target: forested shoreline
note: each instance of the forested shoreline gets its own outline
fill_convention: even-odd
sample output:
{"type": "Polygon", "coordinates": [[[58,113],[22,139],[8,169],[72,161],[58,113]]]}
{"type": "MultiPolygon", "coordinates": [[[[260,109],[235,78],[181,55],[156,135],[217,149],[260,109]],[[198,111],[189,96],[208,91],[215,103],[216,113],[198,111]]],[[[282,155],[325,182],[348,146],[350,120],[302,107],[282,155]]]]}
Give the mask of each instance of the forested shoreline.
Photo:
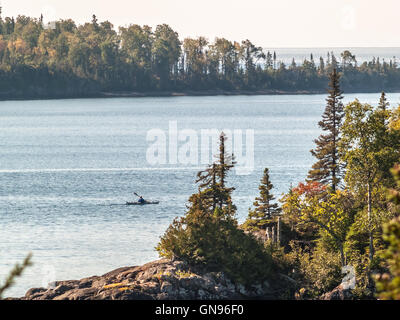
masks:
{"type": "Polygon", "coordinates": [[[210,41],[203,37],[180,39],[178,33],[165,23],[153,28],[134,24],[116,29],[109,21],[99,22],[94,14],[91,21],[79,26],[72,19],[58,21],[47,25],[43,23],[43,16],[36,18],[21,15],[17,17],[0,17],[0,99],[27,99],[130,96],[202,95],[324,93],[329,74],[335,69],[340,73],[343,92],[400,92],[400,70],[395,58],[388,61],[381,60],[377,57],[368,62],[357,64],[357,58],[349,51],[345,51],[338,57],[328,51],[325,57],[310,57],[302,61],[294,61],[286,66],[274,52],[269,52],[247,40],[240,42],[219,38],[210,41]]]}
{"type": "MultiPolygon", "coordinates": [[[[23,299],[71,299],[205,299],[245,298],[270,299],[353,299],[400,300],[400,105],[390,105],[384,91],[374,105],[363,103],[356,99],[344,105],[340,73],[334,68],[329,76],[328,94],[325,109],[318,124],[322,132],[314,141],[315,147],[310,151],[316,161],[310,168],[306,179],[288,187],[288,191],[276,199],[269,169],[265,167],[260,180],[259,191],[243,224],[239,224],[236,206],[232,197],[235,186],[229,184],[229,175],[236,164],[235,157],[226,146],[227,136],[223,131],[219,137],[219,149],[214,161],[196,174],[197,191],[188,198],[185,214],[174,219],[161,237],[155,249],[163,260],[152,262],[141,267],[119,268],[100,277],[58,282],[55,288],[34,288],[29,290],[23,299]],[[207,284],[211,281],[210,275],[215,275],[212,289],[207,284]]],[[[0,288],[0,297],[31,263],[29,254],[21,265],[17,264],[0,288]]]]}
{"type": "Polygon", "coordinates": [[[264,282],[280,284],[282,290],[274,292],[277,299],[400,299],[400,164],[400,106],[391,108],[383,91],[376,107],[356,100],[344,105],[340,74],[334,69],[330,75],[326,107],[318,124],[324,133],[314,140],[315,147],[311,152],[316,161],[309,170],[307,178],[296,186],[291,185],[278,201],[273,194],[273,187],[268,168],[264,168],[259,187],[259,193],[248,213],[246,221],[240,226],[236,217],[236,208],[231,196],[236,187],[226,185],[228,173],[235,166],[234,155],[226,151],[225,144],[227,138],[223,131],[220,136],[219,151],[215,161],[197,175],[198,192],[190,196],[185,216],[176,218],[165,232],[156,248],[162,258],[187,260],[191,265],[202,265],[212,271],[221,271],[234,282],[250,287],[264,282]],[[290,280],[288,284],[280,278],[282,274],[290,280]]]}

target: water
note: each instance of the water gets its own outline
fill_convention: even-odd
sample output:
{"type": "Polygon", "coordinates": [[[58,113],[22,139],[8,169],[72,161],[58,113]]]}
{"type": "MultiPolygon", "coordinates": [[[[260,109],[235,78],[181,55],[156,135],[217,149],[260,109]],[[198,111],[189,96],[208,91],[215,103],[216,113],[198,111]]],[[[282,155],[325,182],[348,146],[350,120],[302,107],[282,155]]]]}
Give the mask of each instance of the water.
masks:
{"type": "Polygon", "coordinates": [[[292,64],[292,60],[294,57],[297,64],[301,64],[305,59],[310,60],[310,54],[313,54],[314,61],[318,66],[320,57],[323,57],[325,62],[327,61],[327,53],[333,52],[337,60],[341,62],[341,58],[340,54],[346,50],[348,50],[355,55],[358,65],[360,65],[366,61],[370,61],[374,58],[380,58],[380,63],[384,60],[389,63],[390,60],[399,62],[397,61],[400,56],[400,47],[394,47],[390,48],[384,47],[379,47],[375,48],[371,47],[366,48],[362,47],[348,48],[342,47],[336,47],[334,48],[267,48],[263,50],[266,52],[270,51],[272,55],[275,50],[277,57],[277,61],[281,61],[288,65],[292,64]]]}
{"type": "MultiPolygon", "coordinates": [[[[194,183],[198,165],[165,165],[151,166],[146,159],[146,151],[150,145],[145,136],[150,129],[159,128],[168,132],[169,121],[177,121],[178,129],[194,129],[198,133],[202,129],[255,129],[255,170],[249,175],[231,175],[229,182],[236,187],[233,197],[238,207],[238,220],[243,222],[258,190],[258,184],[264,167],[269,167],[276,197],[287,191],[291,183],[295,184],[304,179],[313,160],[308,150],[314,147],[313,141],[320,133],[318,125],[325,103],[325,95],[283,95],[279,96],[239,96],[91,99],[0,102],[0,280],[4,278],[15,262],[21,262],[28,252],[33,252],[33,264],[6,296],[22,296],[31,287],[46,286],[48,282],[56,280],[76,279],[105,273],[121,266],[138,265],[157,259],[156,244],[174,217],[184,215],[187,198],[197,189],[194,183]],[[160,205],[136,206],[124,206],[125,201],[132,199],[134,190],[147,198],[160,200],[160,205]]],[[[380,94],[346,95],[346,102],[357,97],[362,101],[376,104],[380,94]]],[[[400,94],[388,94],[389,101],[395,106],[400,100],[400,94]]]]}

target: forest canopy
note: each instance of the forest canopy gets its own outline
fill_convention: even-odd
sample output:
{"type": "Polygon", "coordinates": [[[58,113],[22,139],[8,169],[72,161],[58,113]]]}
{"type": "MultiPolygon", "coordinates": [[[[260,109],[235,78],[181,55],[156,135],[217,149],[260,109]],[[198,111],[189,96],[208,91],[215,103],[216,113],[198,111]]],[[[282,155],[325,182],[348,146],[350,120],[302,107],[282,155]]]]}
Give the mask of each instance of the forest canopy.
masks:
{"type": "Polygon", "coordinates": [[[302,61],[294,61],[289,65],[285,65],[274,52],[267,51],[248,40],[239,42],[217,37],[212,41],[203,37],[180,39],[178,33],[165,23],[154,27],[132,24],[128,26],[116,28],[108,21],[99,22],[94,14],[90,22],[78,25],[71,19],[57,21],[48,25],[43,23],[43,16],[36,18],[20,15],[16,17],[0,17],[0,99],[90,96],[98,96],[102,93],[135,92],[190,92],[221,91],[234,93],[239,91],[273,93],[324,92],[329,74],[335,68],[341,75],[341,86],[344,92],[365,92],[396,91],[400,89],[400,72],[396,60],[384,61],[376,58],[358,65],[355,55],[346,50],[338,57],[328,51],[326,57],[310,57],[302,61]]]}

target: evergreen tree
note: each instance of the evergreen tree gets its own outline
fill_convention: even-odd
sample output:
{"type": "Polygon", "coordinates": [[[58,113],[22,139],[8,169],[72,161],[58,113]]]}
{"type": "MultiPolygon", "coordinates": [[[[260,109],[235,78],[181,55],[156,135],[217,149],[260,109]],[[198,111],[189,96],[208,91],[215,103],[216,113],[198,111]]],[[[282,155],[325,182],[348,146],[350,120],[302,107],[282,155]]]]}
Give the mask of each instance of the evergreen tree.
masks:
{"type": "MultiPolygon", "coordinates": [[[[381,147],[383,148],[389,145],[391,141],[388,141],[389,135],[388,136],[389,130],[388,126],[390,117],[390,111],[388,110],[389,104],[387,101],[386,97],[385,92],[382,92],[381,95],[379,103],[375,112],[375,116],[377,119],[377,123],[378,121],[381,125],[376,129],[378,130],[377,135],[378,136],[377,143],[381,147]]],[[[388,169],[386,174],[390,175],[388,169]]]]}
{"type": "Polygon", "coordinates": [[[289,68],[292,70],[295,70],[297,68],[297,64],[296,63],[295,58],[292,58],[292,60],[291,64],[289,68]]]}
{"type": "Polygon", "coordinates": [[[380,118],[382,125],[382,127],[386,132],[388,128],[387,128],[389,121],[389,115],[388,108],[390,104],[387,101],[386,97],[385,92],[382,92],[381,95],[377,110],[378,110],[378,115],[380,118]]]}
{"type": "Polygon", "coordinates": [[[93,14],[92,17],[92,24],[96,29],[98,26],[98,20],[95,14],[93,14]]]}
{"type": "Polygon", "coordinates": [[[199,183],[199,195],[203,208],[204,209],[211,214],[216,214],[227,217],[231,217],[236,213],[236,208],[232,203],[231,194],[235,188],[226,186],[226,178],[228,173],[234,166],[234,156],[228,153],[226,149],[225,143],[227,139],[226,135],[222,132],[219,138],[220,139],[219,152],[217,157],[218,161],[209,166],[207,169],[198,173],[196,183],[199,183]]]}
{"type": "Polygon", "coordinates": [[[389,105],[389,102],[387,102],[386,96],[385,92],[382,92],[381,95],[379,103],[378,108],[383,111],[386,111],[389,105]]]}
{"type": "Polygon", "coordinates": [[[343,97],[339,82],[341,77],[335,68],[330,75],[329,92],[326,108],[319,125],[322,130],[327,132],[327,134],[322,134],[319,138],[315,140],[316,148],[311,151],[312,155],[319,160],[313,165],[307,178],[313,181],[317,181],[325,184],[330,183],[333,193],[340,182],[342,173],[338,162],[339,158],[338,149],[339,138],[340,129],[344,115],[344,109],[341,101],[343,97]]]}
{"type": "Polygon", "coordinates": [[[323,57],[320,57],[319,70],[321,74],[323,74],[325,70],[325,63],[323,57]]]}
{"type": "Polygon", "coordinates": [[[333,53],[328,52],[328,60],[321,59],[317,68],[318,63],[313,55],[302,64],[297,65],[293,62],[286,67],[279,59],[276,51],[264,53],[262,49],[248,40],[241,43],[220,38],[215,39],[213,43],[201,36],[195,39],[188,38],[181,42],[177,33],[165,24],[157,26],[154,32],[150,26],[131,25],[115,30],[109,21],[100,22],[96,16],[83,25],[77,25],[71,19],[58,21],[51,25],[43,27],[43,17],[35,18],[20,15],[15,20],[11,17],[3,17],[0,12],[0,85],[3,99],[43,97],[102,95],[101,92],[121,92],[125,91],[150,92],[162,91],[177,92],[212,90],[223,90],[234,92],[240,90],[259,90],[296,92],[300,90],[319,91],[324,88],[327,74],[340,67],[341,71],[346,71],[342,85],[344,90],[353,92],[363,90],[370,92],[381,90],[382,82],[390,91],[398,91],[400,87],[400,72],[394,57],[390,64],[376,58],[359,66],[354,56],[348,50],[342,53],[343,64],[338,62],[333,53]]]}
{"type": "Polygon", "coordinates": [[[202,265],[210,271],[222,271],[232,281],[246,285],[251,285],[261,283],[269,277],[273,269],[274,265],[270,255],[261,244],[252,236],[239,229],[237,221],[233,216],[235,208],[232,204],[230,194],[233,188],[226,188],[224,179],[228,171],[233,167],[234,163],[228,164],[225,148],[226,136],[222,133],[220,137],[220,149],[219,160],[198,176],[200,184],[198,193],[191,196],[189,200],[190,204],[187,214],[183,217],[175,219],[161,238],[156,248],[161,257],[181,259],[195,265],[202,265]],[[214,212],[211,211],[214,206],[214,212]]]}
{"type": "Polygon", "coordinates": [[[268,168],[265,168],[264,171],[259,188],[260,192],[259,196],[255,198],[254,204],[254,210],[249,210],[249,214],[244,226],[249,229],[256,228],[263,228],[272,218],[280,213],[280,209],[277,203],[272,203],[275,198],[271,193],[273,186],[270,180],[269,176],[269,172],[268,168]]]}

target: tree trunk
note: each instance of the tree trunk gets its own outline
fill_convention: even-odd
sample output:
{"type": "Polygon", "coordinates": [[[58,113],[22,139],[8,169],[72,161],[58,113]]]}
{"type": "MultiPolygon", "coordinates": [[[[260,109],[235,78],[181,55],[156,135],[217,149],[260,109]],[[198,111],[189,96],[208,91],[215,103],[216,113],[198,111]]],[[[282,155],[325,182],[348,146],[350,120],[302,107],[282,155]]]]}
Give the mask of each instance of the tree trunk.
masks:
{"type": "Polygon", "coordinates": [[[273,225],[272,230],[271,234],[272,232],[271,236],[272,242],[275,243],[276,241],[275,232],[275,228],[273,225]]]}
{"type": "Polygon", "coordinates": [[[270,238],[270,231],[269,227],[266,227],[266,236],[267,240],[270,240],[271,236],[270,238]]]}
{"type": "Polygon", "coordinates": [[[371,219],[372,211],[371,213],[372,207],[371,190],[371,186],[369,181],[368,186],[368,218],[369,236],[369,251],[370,249],[369,255],[370,263],[372,260],[374,255],[374,251],[373,236],[371,219]]]}
{"type": "Polygon", "coordinates": [[[343,244],[341,242],[340,247],[340,249],[339,247],[341,258],[341,262],[342,266],[345,266],[346,265],[346,261],[343,248],[343,244]]]}
{"type": "Polygon", "coordinates": [[[277,245],[280,246],[281,234],[280,235],[281,231],[281,224],[280,217],[277,217],[277,245]]]}

